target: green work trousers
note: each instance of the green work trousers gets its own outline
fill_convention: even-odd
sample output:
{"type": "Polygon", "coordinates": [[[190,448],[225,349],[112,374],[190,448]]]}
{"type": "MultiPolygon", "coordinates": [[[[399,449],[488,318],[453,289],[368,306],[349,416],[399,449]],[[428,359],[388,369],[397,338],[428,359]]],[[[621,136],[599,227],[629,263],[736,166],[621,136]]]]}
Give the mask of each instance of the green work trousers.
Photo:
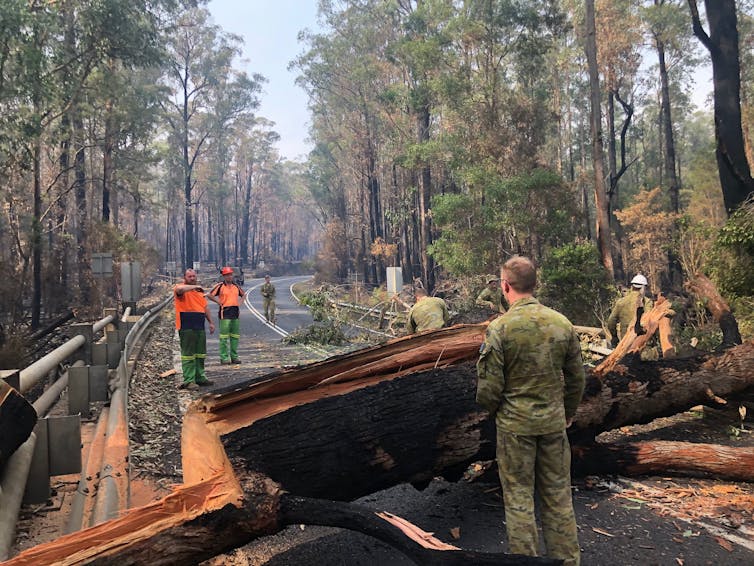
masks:
{"type": "Polygon", "coordinates": [[[221,319],[219,323],[219,349],[221,361],[225,362],[238,360],[238,344],[240,336],[240,320],[237,318],[233,319],[221,319]]]}
{"type": "Polygon", "coordinates": [[[562,559],[567,566],[578,566],[580,562],[580,550],[577,535],[577,528],[573,507],[570,479],[570,465],[571,455],[569,443],[565,431],[536,436],[520,435],[498,430],[497,459],[504,500],[507,535],[511,553],[536,556],[538,549],[538,534],[536,525],[534,500],[535,488],[539,498],[543,534],[548,557],[562,559]]]}
{"type": "Polygon", "coordinates": [[[266,321],[275,324],[275,312],[276,304],[274,298],[263,298],[263,309],[266,321]]]}
{"type": "Polygon", "coordinates": [[[199,330],[195,329],[180,329],[179,334],[182,368],[184,383],[201,383],[207,380],[204,367],[206,356],[206,334],[204,329],[199,330]]]}

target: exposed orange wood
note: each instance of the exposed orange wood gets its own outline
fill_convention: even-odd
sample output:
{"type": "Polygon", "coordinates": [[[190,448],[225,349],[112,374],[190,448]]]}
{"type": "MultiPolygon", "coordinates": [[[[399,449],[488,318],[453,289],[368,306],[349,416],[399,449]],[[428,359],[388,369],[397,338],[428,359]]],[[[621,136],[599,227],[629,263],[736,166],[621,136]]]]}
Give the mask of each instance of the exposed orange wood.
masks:
{"type": "Polygon", "coordinates": [[[407,537],[416,542],[425,548],[440,550],[459,550],[459,547],[445,543],[433,536],[433,534],[426,531],[398,516],[385,512],[377,512],[377,516],[393,525],[402,531],[407,537]]]}
{"type": "Polygon", "coordinates": [[[31,548],[3,564],[13,566],[37,566],[41,564],[53,564],[64,566],[84,564],[95,557],[101,558],[124,549],[131,545],[149,538],[172,526],[180,525],[212,510],[220,509],[229,503],[238,504],[238,497],[229,497],[230,490],[225,484],[228,478],[223,472],[202,482],[178,487],[173,493],[158,501],[148,505],[132,509],[121,518],[106,522],[85,530],[67,535],[48,543],[31,548]]]}
{"type": "Polygon", "coordinates": [[[673,342],[672,326],[669,318],[665,317],[659,321],[659,333],[663,359],[664,358],[670,358],[675,357],[675,348],[673,342]]]}
{"type": "Polygon", "coordinates": [[[652,308],[648,313],[644,313],[641,319],[641,326],[645,329],[646,333],[640,336],[637,335],[633,326],[629,327],[618,345],[608,357],[591,372],[598,377],[603,376],[615,368],[621,359],[629,354],[634,354],[639,352],[645,347],[649,340],[658,329],[661,320],[672,315],[671,303],[661,296],[652,308]]]}

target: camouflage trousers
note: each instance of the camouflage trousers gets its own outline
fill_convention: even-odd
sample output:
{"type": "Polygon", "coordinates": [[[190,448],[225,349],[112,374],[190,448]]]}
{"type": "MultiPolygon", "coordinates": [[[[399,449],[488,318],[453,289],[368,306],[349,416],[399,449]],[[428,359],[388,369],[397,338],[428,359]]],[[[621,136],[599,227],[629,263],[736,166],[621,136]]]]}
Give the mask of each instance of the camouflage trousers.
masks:
{"type": "Polygon", "coordinates": [[[578,566],[580,562],[580,552],[570,484],[570,447],[565,431],[537,436],[520,435],[498,430],[497,439],[497,459],[504,500],[507,536],[511,553],[536,556],[539,547],[534,504],[535,488],[539,500],[543,534],[548,557],[562,559],[567,566],[578,566]]]}
{"type": "Polygon", "coordinates": [[[275,323],[275,314],[276,304],[274,298],[263,298],[263,311],[267,322],[275,323]]]}

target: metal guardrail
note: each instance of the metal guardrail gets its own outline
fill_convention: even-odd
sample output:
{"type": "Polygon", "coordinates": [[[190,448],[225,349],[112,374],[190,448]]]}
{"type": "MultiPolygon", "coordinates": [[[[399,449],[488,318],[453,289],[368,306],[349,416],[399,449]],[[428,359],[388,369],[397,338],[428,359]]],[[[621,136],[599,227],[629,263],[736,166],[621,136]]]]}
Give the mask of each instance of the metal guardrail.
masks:
{"type": "Polygon", "coordinates": [[[130,483],[128,463],[123,460],[123,451],[128,449],[128,387],[133,366],[129,361],[132,355],[134,347],[143,333],[161,311],[173,298],[172,294],[159,304],[144,313],[128,332],[116,371],[115,379],[111,383],[113,387],[106,426],[106,438],[100,460],[99,485],[88,525],[83,525],[86,495],[87,475],[87,467],[82,467],[82,476],[72,504],[72,512],[66,527],[67,534],[117,517],[121,509],[128,508],[130,495],[130,483]],[[120,434],[113,434],[114,431],[125,432],[125,438],[120,434]]]}
{"type": "MultiPolygon", "coordinates": [[[[9,459],[2,473],[0,488],[0,562],[7,559],[15,537],[15,532],[37,440],[36,434],[32,433],[25,443],[20,446],[9,459]]],[[[172,295],[141,316],[127,334],[116,371],[115,387],[111,397],[111,408],[108,412],[108,432],[127,421],[127,389],[132,367],[128,362],[134,345],[144,331],[157,315],[172,299],[172,295]]],[[[72,338],[39,360],[19,372],[19,388],[22,393],[27,391],[52,370],[86,344],[87,337],[81,334],[72,338]]],[[[101,487],[98,491],[97,509],[94,514],[98,523],[117,515],[121,498],[116,480],[108,471],[112,467],[104,454],[101,475],[101,487]]],[[[39,416],[43,416],[68,385],[68,372],[61,376],[33,405],[39,416]]],[[[91,325],[91,333],[96,334],[117,319],[114,315],[109,315],[91,325]]],[[[122,322],[126,322],[130,313],[130,306],[123,314],[122,322]]],[[[78,361],[76,365],[84,365],[78,361]]]]}
{"type": "MultiPolygon", "coordinates": [[[[0,562],[7,559],[15,537],[16,525],[28,478],[37,438],[34,432],[11,456],[2,472],[2,481],[0,485],[0,562]]],[[[30,389],[60,363],[69,357],[86,343],[86,336],[77,335],[19,373],[19,388],[22,393],[30,389]]],[[[50,394],[42,402],[41,398],[33,405],[39,416],[43,415],[56,398],[50,394]]],[[[113,316],[107,316],[93,325],[93,329],[101,330],[113,320],[113,316]]],[[[62,391],[63,387],[56,383],[55,389],[62,391]]],[[[64,385],[67,385],[67,374],[64,385]]]]}

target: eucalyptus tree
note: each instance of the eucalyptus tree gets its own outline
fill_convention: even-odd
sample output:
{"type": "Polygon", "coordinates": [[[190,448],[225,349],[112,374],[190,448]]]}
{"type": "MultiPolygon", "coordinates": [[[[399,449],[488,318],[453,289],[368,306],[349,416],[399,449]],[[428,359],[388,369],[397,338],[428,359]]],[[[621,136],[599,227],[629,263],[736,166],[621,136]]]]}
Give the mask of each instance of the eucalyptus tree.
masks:
{"type": "Polygon", "coordinates": [[[602,262],[611,280],[614,275],[614,269],[611,245],[611,237],[608,212],[608,204],[604,181],[604,173],[603,140],[601,114],[601,97],[596,36],[595,9],[595,0],[585,0],[585,49],[588,61],[590,92],[592,151],[592,158],[594,174],[594,185],[596,212],[596,236],[602,262]]]}
{"type": "Polygon", "coordinates": [[[165,83],[171,90],[171,95],[164,103],[164,116],[169,128],[171,142],[178,153],[181,168],[185,226],[185,264],[190,267],[196,258],[195,219],[193,211],[198,204],[194,194],[195,182],[193,175],[197,161],[206,153],[208,142],[232,119],[240,113],[251,110],[256,104],[255,90],[259,88],[256,80],[237,72],[234,79],[229,78],[234,57],[239,54],[240,40],[235,36],[226,33],[210,22],[208,13],[205,9],[198,8],[187,11],[179,17],[168,38],[168,62],[165,83]],[[213,105],[220,100],[220,89],[231,84],[235,95],[217,112],[213,112],[213,105]]]}
{"type": "MultiPolygon", "coordinates": [[[[249,250],[252,221],[252,215],[258,211],[252,208],[252,197],[268,163],[275,158],[274,145],[280,138],[279,134],[272,129],[273,123],[263,118],[257,118],[254,122],[253,127],[243,133],[239,138],[234,160],[236,170],[235,175],[235,194],[239,195],[241,205],[235,208],[240,214],[236,217],[240,223],[236,246],[238,259],[241,266],[246,266],[249,259],[249,250]]],[[[251,241],[252,247],[256,241],[253,237],[251,241]]]]}
{"type": "Polygon", "coordinates": [[[719,175],[726,208],[729,214],[739,207],[754,191],[754,182],[746,155],[742,127],[739,40],[736,5],[735,0],[705,0],[706,17],[709,27],[709,35],[705,30],[701,21],[696,0],[688,0],[691,13],[694,34],[710,53],[713,70],[715,132],[717,144],[716,153],[719,175]]]}
{"type": "Polygon", "coordinates": [[[382,3],[371,0],[351,0],[340,3],[324,2],[320,3],[320,17],[327,31],[320,34],[303,34],[309,49],[292,64],[302,72],[298,82],[309,92],[313,135],[320,143],[318,149],[324,151],[332,160],[318,160],[317,167],[333,166],[348,179],[330,189],[353,187],[340,200],[344,206],[335,216],[349,215],[348,221],[340,218],[340,225],[347,233],[349,253],[355,260],[354,268],[362,271],[367,279],[377,283],[381,277],[367,251],[372,242],[384,237],[387,229],[383,212],[385,199],[380,165],[386,161],[384,124],[394,94],[391,90],[391,81],[397,80],[396,73],[387,60],[385,49],[392,39],[391,22],[382,3]]]}

